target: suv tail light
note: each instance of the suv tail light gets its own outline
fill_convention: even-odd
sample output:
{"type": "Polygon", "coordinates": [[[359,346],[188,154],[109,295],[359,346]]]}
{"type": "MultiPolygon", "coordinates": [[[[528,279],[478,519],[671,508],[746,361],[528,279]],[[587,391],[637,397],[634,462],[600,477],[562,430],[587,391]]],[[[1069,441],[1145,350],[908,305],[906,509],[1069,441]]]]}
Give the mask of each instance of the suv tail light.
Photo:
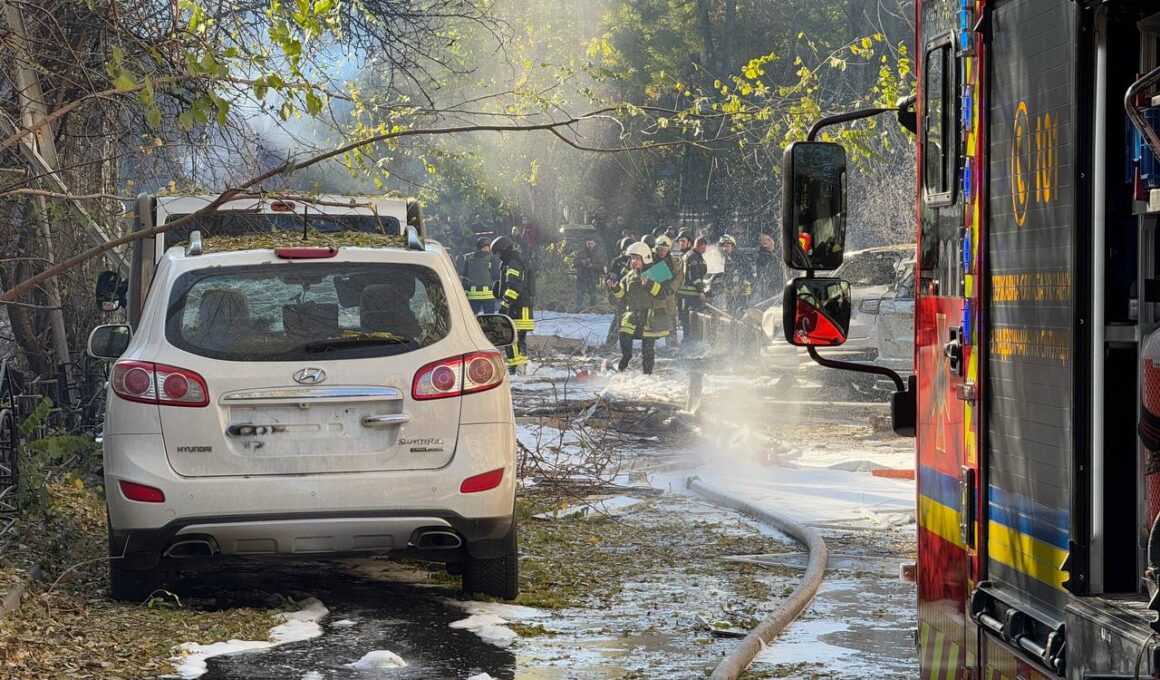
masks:
{"type": "Polygon", "coordinates": [[[119,486],[125,498],[133,501],[153,503],[161,503],[165,502],[165,496],[163,491],[158,488],[124,480],[119,480],[119,486]]]}
{"type": "Polygon", "coordinates": [[[501,385],[504,381],[506,370],[502,355],[495,351],[475,352],[430,363],[421,368],[413,378],[412,397],[417,400],[428,400],[460,396],[485,391],[501,385]]]}
{"type": "Polygon", "coordinates": [[[111,372],[110,384],[115,394],[123,399],[130,401],[163,405],[193,407],[203,407],[209,403],[207,386],[203,378],[195,372],[182,368],[150,362],[134,361],[116,361],[111,372]]]}

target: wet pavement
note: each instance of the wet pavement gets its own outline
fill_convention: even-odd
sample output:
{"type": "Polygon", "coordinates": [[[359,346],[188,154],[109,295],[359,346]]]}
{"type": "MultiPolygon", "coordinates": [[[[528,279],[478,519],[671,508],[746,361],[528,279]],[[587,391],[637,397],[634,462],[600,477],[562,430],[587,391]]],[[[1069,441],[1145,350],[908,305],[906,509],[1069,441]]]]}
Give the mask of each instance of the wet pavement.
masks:
{"type": "Polygon", "coordinates": [[[363,577],[335,563],[266,563],[228,568],[184,586],[184,591],[194,595],[225,591],[230,604],[265,603],[276,593],[315,596],[331,611],[322,622],[323,635],[314,639],[282,645],[269,650],[210,658],[207,663],[209,672],[201,677],[207,680],[261,680],[365,678],[383,676],[346,667],[373,650],[390,650],[404,659],[408,666],[390,670],[390,677],[409,680],[466,678],[485,672],[498,680],[515,678],[516,655],[487,642],[470,631],[452,629],[448,625],[468,615],[448,599],[460,596],[456,590],[408,584],[405,571],[399,573],[404,580],[392,582],[363,577]]]}

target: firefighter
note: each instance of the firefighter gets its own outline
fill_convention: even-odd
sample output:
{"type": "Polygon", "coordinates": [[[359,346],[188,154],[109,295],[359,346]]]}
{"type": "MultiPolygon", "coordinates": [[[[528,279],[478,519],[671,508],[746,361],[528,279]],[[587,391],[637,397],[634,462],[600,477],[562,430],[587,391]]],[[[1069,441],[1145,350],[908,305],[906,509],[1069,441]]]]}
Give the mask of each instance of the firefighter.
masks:
{"type": "Polygon", "coordinates": [[[679,343],[676,333],[676,320],[678,316],[678,306],[677,293],[684,281],[684,270],[682,262],[671,253],[672,243],[670,236],[662,235],[657,237],[653,253],[654,266],[663,262],[671,272],[672,278],[661,283],[663,289],[664,311],[668,318],[666,325],[674,332],[666,334],[666,347],[671,349],[677,347],[679,343]]]}
{"type": "MultiPolygon", "coordinates": [[[[627,254],[628,247],[636,241],[630,237],[624,237],[617,242],[617,253],[610,262],[606,270],[606,281],[611,286],[615,286],[629,270],[629,258],[627,254]]],[[[624,312],[623,303],[614,301],[615,312],[610,322],[605,344],[607,347],[617,341],[619,330],[620,318],[624,312]]]]}
{"type": "Polygon", "coordinates": [[[752,285],[747,264],[741,254],[737,252],[736,238],[728,234],[721,236],[718,243],[724,256],[724,271],[714,277],[711,288],[716,303],[729,314],[737,314],[745,307],[752,293],[752,285]]]}
{"type": "Polygon", "coordinates": [[[603,269],[600,263],[600,252],[597,247],[597,241],[593,238],[588,238],[585,243],[585,247],[576,254],[574,262],[576,275],[574,304],[577,312],[595,306],[599,275],[603,269]]]}
{"type": "Polygon", "coordinates": [[[496,314],[497,305],[493,287],[499,276],[499,263],[491,252],[491,242],[486,238],[481,237],[476,240],[476,251],[461,258],[460,277],[472,309],[475,314],[496,314]]]}
{"type": "Polygon", "coordinates": [[[647,375],[652,373],[655,360],[655,342],[658,337],[664,337],[671,329],[671,318],[665,312],[664,290],[660,284],[646,277],[645,267],[652,262],[652,251],[645,243],[639,242],[630,245],[626,252],[629,257],[629,272],[615,284],[610,280],[607,284],[610,289],[610,299],[615,303],[623,303],[625,310],[620,319],[619,337],[621,354],[618,370],[625,371],[632,357],[634,340],[641,340],[642,346],[643,372],[647,375]]]}
{"type": "Polygon", "coordinates": [[[695,239],[693,247],[683,256],[683,280],[677,291],[678,315],[686,342],[701,340],[698,324],[692,324],[692,314],[702,306],[706,299],[707,274],[708,268],[703,256],[708,246],[708,240],[702,235],[695,239]]]}
{"type": "Polygon", "coordinates": [[[517,341],[506,348],[508,371],[514,375],[519,367],[527,363],[526,335],[534,330],[533,311],[534,287],[534,276],[512,239],[506,236],[500,236],[491,243],[491,250],[501,261],[500,276],[496,283],[496,296],[500,302],[499,312],[512,318],[517,332],[517,341]]]}
{"type": "Polygon", "coordinates": [[[677,250],[676,256],[682,259],[690,252],[693,246],[694,242],[692,234],[687,230],[682,230],[678,235],[676,240],[677,250]]]}
{"type": "Polygon", "coordinates": [[[779,295],[783,291],[784,285],[780,258],[775,250],[775,242],[771,236],[763,233],[759,237],[759,248],[754,262],[755,302],[761,302],[779,295]]]}

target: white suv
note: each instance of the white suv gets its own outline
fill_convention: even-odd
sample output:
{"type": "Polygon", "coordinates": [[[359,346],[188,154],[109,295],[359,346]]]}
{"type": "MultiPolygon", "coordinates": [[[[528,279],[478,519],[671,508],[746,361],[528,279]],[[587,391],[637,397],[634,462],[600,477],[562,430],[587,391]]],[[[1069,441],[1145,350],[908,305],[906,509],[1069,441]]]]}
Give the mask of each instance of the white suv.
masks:
{"type": "Polygon", "coordinates": [[[136,329],[110,324],[94,330],[88,351],[96,357],[113,358],[103,445],[110,537],[110,579],[113,598],[140,601],[180,570],[203,568],[218,558],[265,556],[312,557],[394,552],[448,564],[449,572],[462,573],[464,590],[510,599],[518,595],[514,462],[514,418],[504,362],[495,345],[509,343],[514,331],[507,317],[474,317],[448,254],[435,242],[420,243],[413,233],[409,247],[290,247],[201,253],[198,244],[172,248],[161,258],[136,329]]]}

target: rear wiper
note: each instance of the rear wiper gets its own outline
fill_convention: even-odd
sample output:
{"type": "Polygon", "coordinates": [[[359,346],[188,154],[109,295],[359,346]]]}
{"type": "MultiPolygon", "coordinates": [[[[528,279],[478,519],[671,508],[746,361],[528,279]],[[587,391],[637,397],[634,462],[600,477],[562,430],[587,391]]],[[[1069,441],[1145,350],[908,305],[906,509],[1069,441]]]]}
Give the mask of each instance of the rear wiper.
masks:
{"type": "Polygon", "coordinates": [[[350,347],[382,345],[405,344],[413,342],[411,338],[390,334],[383,334],[371,335],[355,335],[312,341],[305,344],[304,348],[306,352],[317,353],[350,347]]]}

